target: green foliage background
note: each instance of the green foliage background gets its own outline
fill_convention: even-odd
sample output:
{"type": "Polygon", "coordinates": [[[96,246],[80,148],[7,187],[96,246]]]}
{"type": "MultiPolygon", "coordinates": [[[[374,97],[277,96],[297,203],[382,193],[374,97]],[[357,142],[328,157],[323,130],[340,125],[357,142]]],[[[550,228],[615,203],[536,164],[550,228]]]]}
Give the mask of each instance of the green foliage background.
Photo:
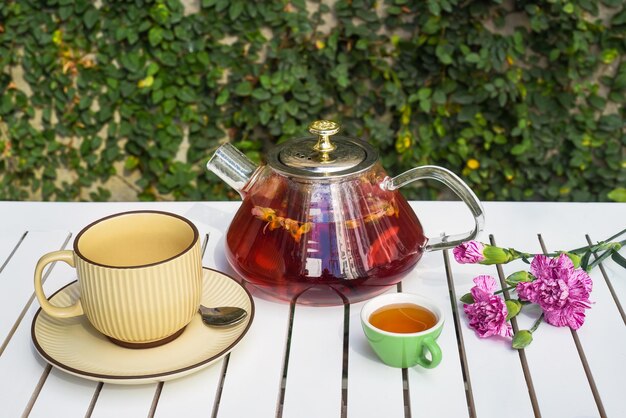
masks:
{"type": "MultiPolygon", "coordinates": [[[[203,167],[216,146],[229,140],[258,162],[266,149],[280,140],[305,135],[308,123],[321,117],[340,121],[346,134],[365,138],[380,150],[385,167],[392,176],[415,165],[438,164],[460,173],[483,200],[624,200],[625,169],[626,9],[622,0],[580,0],[514,1],[462,0],[310,1],[199,0],[190,13],[178,0],[102,0],[98,9],[91,0],[7,0],[0,5],[0,199],[27,199],[37,196],[46,200],[111,199],[105,183],[115,175],[133,184],[139,199],[226,199],[235,195],[203,167]],[[26,88],[14,80],[21,67],[26,88]],[[523,24],[514,28],[510,18],[523,24]]],[[[437,198],[441,189],[434,183],[406,191],[411,198],[437,198]]]]}

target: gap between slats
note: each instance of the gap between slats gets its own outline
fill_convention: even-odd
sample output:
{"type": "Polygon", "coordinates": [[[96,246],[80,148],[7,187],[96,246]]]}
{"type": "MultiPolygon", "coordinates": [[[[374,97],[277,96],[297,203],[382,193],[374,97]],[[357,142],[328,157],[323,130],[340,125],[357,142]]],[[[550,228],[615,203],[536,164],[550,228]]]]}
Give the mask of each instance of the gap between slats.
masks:
{"type": "Polygon", "coordinates": [[[344,316],[343,349],[342,370],[341,403],[341,418],[347,418],[348,392],[348,377],[349,357],[349,353],[350,311],[350,304],[344,304],[344,316]]]}
{"type": "Polygon", "coordinates": [[[18,241],[13,249],[5,261],[0,268],[0,273],[2,272],[13,256],[24,240],[28,233],[28,231],[26,231],[21,237],[18,241]]]}
{"type": "Polygon", "coordinates": [[[85,415],[85,418],[90,418],[92,415],[97,401],[101,392],[103,386],[103,382],[98,382],[97,386],[92,397],[92,399],[88,407],[87,411],[85,415]]]}
{"type": "Polygon", "coordinates": [[[50,364],[47,364],[44,369],[42,374],[24,411],[21,417],[28,417],[42,389],[42,388],[46,381],[49,375],[52,368],[50,364]]]}
{"type": "Polygon", "coordinates": [[[295,309],[295,301],[291,301],[290,306],[287,335],[285,347],[283,365],[283,369],[281,374],[281,378],[279,394],[277,401],[276,418],[282,418],[286,388],[287,376],[288,372],[289,360],[289,356],[291,348],[291,341],[293,328],[295,309]]]}
{"type": "MultiPolygon", "coordinates": [[[[407,368],[402,368],[402,380],[404,412],[405,418],[411,418],[412,414],[410,398],[410,392],[409,383],[408,372],[407,368]]],[[[397,283],[397,292],[402,293],[402,282],[397,283]]]]}

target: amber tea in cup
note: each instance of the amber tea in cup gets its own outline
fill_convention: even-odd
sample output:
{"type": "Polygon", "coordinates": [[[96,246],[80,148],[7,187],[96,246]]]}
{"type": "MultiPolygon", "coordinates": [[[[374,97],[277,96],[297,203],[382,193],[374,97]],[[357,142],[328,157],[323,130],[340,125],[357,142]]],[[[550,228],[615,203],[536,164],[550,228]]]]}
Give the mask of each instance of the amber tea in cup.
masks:
{"type": "Polygon", "coordinates": [[[443,312],[435,302],[423,296],[406,293],[388,293],[374,298],[364,305],[361,311],[361,322],[365,335],[373,350],[383,362],[391,366],[404,368],[416,365],[426,368],[434,368],[442,361],[442,352],[436,341],[443,330],[444,319],[443,312]]]}
{"type": "Polygon", "coordinates": [[[373,312],[369,318],[369,322],[375,327],[388,332],[397,333],[413,333],[425,331],[433,327],[437,322],[437,318],[434,313],[424,307],[411,303],[397,303],[384,306],[373,312]]]}

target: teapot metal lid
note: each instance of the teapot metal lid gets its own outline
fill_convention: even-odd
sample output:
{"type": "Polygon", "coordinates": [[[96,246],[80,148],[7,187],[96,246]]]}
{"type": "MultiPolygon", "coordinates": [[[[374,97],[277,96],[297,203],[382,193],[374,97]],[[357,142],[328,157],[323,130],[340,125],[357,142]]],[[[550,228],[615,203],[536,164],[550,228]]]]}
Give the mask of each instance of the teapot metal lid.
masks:
{"type": "Polygon", "coordinates": [[[331,142],[331,136],[339,132],[340,128],[339,124],[326,120],[319,120],[312,123],[309,127],[309,132],[318,135],[317,137],[308,137],[290,140],[276,147],[267,155],[268,165],[280,173],[290,176],[315,179],[324,178],[336,178],[355,174],[367,170],[378,161],[378,154],[372,146],[363,140],[341,136],[333,136],[331,142]]]}

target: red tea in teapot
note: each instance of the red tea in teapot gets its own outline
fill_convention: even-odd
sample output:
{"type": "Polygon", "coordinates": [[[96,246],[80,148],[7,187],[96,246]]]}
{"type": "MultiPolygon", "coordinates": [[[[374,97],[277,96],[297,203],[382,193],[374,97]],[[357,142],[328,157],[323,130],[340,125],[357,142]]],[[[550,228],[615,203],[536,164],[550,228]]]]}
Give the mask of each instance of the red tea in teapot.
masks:
{"type": "Polygon", "coordinates": [[[420,225],[411,209],[404,199],[395,199],[396,192],[384,191],[368,183],[364,186],[362,180],[341,183],[343,199],[338,197],[337,185],[318,185],[312,191],[313,185],[302,185],[306,190],[290,187],[280,177],[269,176],[246,198],[232,223],[227,236],[228,255],[233,266],[251,283],[275,298],[290,301],[297,299],[298,303],[321,305],[332,305],[354,302],[368,298],[382,292],[397,281],[421,256],[425,238],[420,225]]]}

